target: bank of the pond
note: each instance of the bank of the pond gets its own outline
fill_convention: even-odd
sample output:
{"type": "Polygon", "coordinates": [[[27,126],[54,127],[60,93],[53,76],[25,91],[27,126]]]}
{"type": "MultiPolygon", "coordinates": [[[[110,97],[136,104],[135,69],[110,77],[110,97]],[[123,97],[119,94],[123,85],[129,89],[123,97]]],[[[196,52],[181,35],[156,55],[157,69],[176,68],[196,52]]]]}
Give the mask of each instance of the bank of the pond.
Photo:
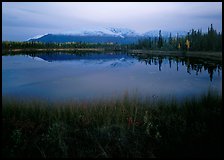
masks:
{"type": "Polygon", "coordinates": [[[197,51],[185,51],[187,52],[179,51],[167,51],[151,50],[132,50],[128,51],[128,53],[139,54],[146,54],[155,55],[174,56],[178,56],[191,57],[200,58],[200,57],[212,59],[217,60],[222,60],[222,52],[213,52],[197,51]]]}
{"type": "Polygon", "coordinates": [[[158,101],[156,104],[151,101],[140,101],[138,98],[130,97],[126,95],[121,99],[113,99],[106,101],[84,102],[67,102],[58,104],[35,100],[25,101],[3,97],[2,108],[3,128],[2,126],[2,157],[19,157],[23,158],[30,157],[41,157],[45,158],[52,157],[68,157],[72,158],[85,157],[99,158],[100,157],[199,157],[218,157],[222,156],[222,119],[221,115],[222,103],[222,97],[215,94],[208,93],[208,94],[198,99],[187,100],[180,104],[173,101],[168,103],[164,101],[158,101]]]}
{"type": "Polygon", "coordinates": [[[104,51],[104,48],[46,48],[40,49],[42,48],[36,49],[29,48],[25,49],[13,49],[9,51],[15,52],[30,51],[104,51]]]}
{"type": "Polygon", "coordinates": [[[222,52],[214,52],[206,51],[208,52],[202,51],[184,51],[186,52],[180,51],[171,51],[155,50],[151,50],[133,49],[128,50],[130,49],[121,50],[117,49],[117,50],[112,49],[98,48],[41,48],[28,48],[26,49],[19,49],[3,50],[2,53],[5,54],[19,54],[22,52],[40,52],[44,51],[51,52],[67,51],[68,52],[122,52],[120,51],[125,52],[133,54],[143,54],[158,55],[177,56],[196,57],[211,58],[217,60],[222,60],[222,52]]]}

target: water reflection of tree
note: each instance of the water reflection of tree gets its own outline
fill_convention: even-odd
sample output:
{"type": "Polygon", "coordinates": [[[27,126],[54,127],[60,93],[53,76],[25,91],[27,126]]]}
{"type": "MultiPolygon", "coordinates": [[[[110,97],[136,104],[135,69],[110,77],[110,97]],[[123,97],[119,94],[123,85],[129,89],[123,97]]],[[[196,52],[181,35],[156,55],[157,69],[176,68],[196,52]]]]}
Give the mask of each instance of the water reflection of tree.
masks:
{"type": "Polygon", "coordinates": [[[162,61],[163,61],[161,57],[159,57],[159,71],[161,71],[161,69],[162,61]]]}
{"type": "Polygon", "coordinates": [[[205,72],[206,71],[209,73],[210,81],[212,81],[214,72],[217,71],[218,71],[218,76],[220,76],[220,72],[222,69],[222,62],[209,59],[200,58],[188,57],[169,56],[163,56],[159,55],[157,56],[153,55],[141,54],[135,54],[137,55],[132,55],[133,57],[138,59],[139,61],[143,61],[147,64],[151,65],[152,64],[157,65],[158,63],[159,67],[159,71],[163,70],[162,69],[162,62],[163,64],[164,60],[168,60],[170,69],[172,66],[172,64],[176,63],[176,70],[179,71],[179,64],[182,64],[182,66],[186,66],[186,70],[188,74],[191,74],[194,70],[196,74],[197,75],[202,72],[203,67],[205,72]]]}

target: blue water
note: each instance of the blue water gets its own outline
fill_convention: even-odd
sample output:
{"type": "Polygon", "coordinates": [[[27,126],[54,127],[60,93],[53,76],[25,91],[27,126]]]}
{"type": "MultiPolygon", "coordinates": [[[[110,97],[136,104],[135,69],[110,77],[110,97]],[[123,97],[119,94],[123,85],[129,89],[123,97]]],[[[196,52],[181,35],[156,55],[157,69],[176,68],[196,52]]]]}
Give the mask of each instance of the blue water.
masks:
{"type": "Polygon", "coordinates": [[[2,56],[2,95],[12,96],[24,98],[38,98],[56,101],[59,100],[81,100],[102,99],[114,97],[118,97],[127,93],[130,95],[135,94],[145,97],[169,98],[174,97],[180,100],[187,97],[192,97],[199,96],[206,93],[210,89],[222,94],[222,64],[201,59],[181,59],[170,57],[159,57],[155,56],[145,57],[130,55],[123,53],[118,54],[110,53],[99,54],[95,53],[73,55],[66,53],[59,53],[47,54],[44,53],[36,55],[26,55],[2,56]]]}

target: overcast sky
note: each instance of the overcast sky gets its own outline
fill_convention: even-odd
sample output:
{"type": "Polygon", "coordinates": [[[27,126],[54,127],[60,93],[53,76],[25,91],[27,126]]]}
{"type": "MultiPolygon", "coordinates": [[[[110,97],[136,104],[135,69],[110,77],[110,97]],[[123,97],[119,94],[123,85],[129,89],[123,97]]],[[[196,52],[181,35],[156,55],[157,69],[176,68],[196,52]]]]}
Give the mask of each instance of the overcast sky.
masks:
{"type": "Polygon", "coordinates": [[[29,38],[47,33],[56,33],[71,32],[83,29],[83,28],[108,27],[128,28],[140,33],[152,30],[177,31],[188,31],[193,28],[196,29],[201,29],[205,32],[212,22],[215,29],[222,32],[222,2],[164,2],[104,2],[106,3],[98,2],[45,2],[2,2],[2,40],[26,41],[29,38]]]}

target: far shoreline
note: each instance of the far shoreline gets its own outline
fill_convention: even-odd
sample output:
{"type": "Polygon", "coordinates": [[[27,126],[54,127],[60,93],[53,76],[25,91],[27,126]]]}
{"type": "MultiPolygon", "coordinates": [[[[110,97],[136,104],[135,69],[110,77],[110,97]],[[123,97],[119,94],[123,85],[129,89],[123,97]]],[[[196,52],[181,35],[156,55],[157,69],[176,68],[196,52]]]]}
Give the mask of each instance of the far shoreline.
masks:
{"type": "Polygon", "coordinates": [[[48,51],[86,51],[105,52],[126,52],[132,54],[146,54],[155,55],[174,56],[180,56],[193,57],[197,57],[210,58],[218,60],[222,60],[222,52],[220,51],[216,52],[212,51],[174,51],[156,50],[137,49],[130,49],[124,50],[120,49],[116,50],[110,50],[103,48],[36,48],[30,48],[26,49],[18,49],[2,50],[3,54],[4,53],[14,52],[12,53],[15,54],[19,52],[23,52],[48,51]]]}

